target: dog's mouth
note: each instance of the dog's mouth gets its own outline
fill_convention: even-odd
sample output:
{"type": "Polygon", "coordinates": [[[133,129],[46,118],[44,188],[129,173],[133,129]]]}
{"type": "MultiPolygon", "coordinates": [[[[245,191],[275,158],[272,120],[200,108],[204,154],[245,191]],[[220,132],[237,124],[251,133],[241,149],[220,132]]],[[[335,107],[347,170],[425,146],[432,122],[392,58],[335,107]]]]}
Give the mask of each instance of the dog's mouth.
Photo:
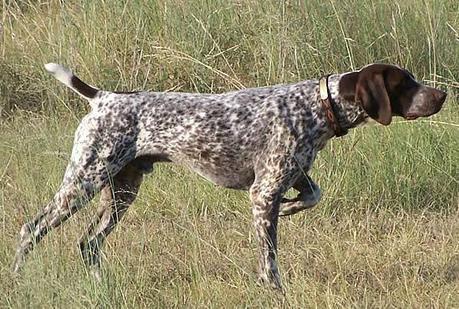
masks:
{"type": "Polygon", "coordinates": [[[404,117],[406,120],[414,120],[420,117],[418,116],[420,115],[413,114],[409,114],[404,117]]]}

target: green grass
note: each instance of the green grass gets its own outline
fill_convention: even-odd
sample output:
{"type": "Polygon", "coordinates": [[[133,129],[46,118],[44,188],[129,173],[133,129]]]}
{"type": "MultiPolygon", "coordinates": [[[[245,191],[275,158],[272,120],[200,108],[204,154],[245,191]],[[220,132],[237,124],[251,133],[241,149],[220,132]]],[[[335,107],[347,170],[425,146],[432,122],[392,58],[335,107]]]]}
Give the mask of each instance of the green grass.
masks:
{"type": "Polygon", "coordinates": [[[0,307],[29,308],[146,307],[150,308],[195,307],[229,308],[234,307],[338,307],[459,308],[459,101],[457,97],[459,82],[459,4],[454,0],[356,1],[276,1],[132,0],[128,1],[83,1],[61,5],[59,1],[3,1],[1,9],[0,58],[0,307]],[[343,72],[376,61],[400,64],[429,84],[448,90],[449,96],[444,109],[432,118],[410,122],[397,119],[388,128],[373,124],[353,130],[348,136],[332,141],[316,160],[312,176],[323,189],[324,197],[315,209],[279,221],[279,257],[286,297],[256,286],[256,245],[251,225],[251,215],[247,193],[218,188],[183,168],[160,164],[144,183],[138,199],[105,246],[104,270],[109,274],[100,286],[92,282],[84,269],[76,246],[78,238],[95,211],[96,201],[77,214],[66,224],[49,235],[31,255],[21,277],[15,280],[9,272],[19,227],[50,199],[58,187],[71,149],[74,129],[90,107],[43,71],[43,64],[51,61],[67,64],[84,79],[104,89],[120,90],[137,89],[219,92],[240,88],[301,80],[329,72],[343,72]]]}

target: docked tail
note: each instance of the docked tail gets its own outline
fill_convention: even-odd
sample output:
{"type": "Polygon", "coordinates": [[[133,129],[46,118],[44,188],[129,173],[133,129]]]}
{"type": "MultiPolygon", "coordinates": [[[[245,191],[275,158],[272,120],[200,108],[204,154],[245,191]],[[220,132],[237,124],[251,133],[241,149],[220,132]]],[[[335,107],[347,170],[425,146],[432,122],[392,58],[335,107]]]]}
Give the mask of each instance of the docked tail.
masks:
{"type": "Polygon", "coordinates": [[[80,95],[84,98],[88,100],[94,99],[100,90],[93,87],[85,83],[81,80],[75,75],[74,75],[72,71],[65,67],[61,65],[54,63],[45,64],[45,69],[52,74],[55,78],[69,87],[80,95]]]}

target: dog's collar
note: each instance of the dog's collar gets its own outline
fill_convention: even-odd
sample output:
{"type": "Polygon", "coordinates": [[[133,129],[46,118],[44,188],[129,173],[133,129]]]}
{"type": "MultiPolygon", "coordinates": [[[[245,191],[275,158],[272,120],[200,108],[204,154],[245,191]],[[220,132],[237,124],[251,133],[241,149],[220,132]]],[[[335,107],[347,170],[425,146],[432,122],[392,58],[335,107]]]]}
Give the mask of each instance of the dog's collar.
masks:
{"type": "Polygon", "coordinates": [[[324,109],[328,124],[333,130],[336,137],[344,136],[348,133],[348,129],[341,127],[335,113],[334,105],[330,93],[328,86],[328,77],[331,75],[327,75],[322,77],[319,81],[320,98],[322,102],[323,109],[324,109]]]}

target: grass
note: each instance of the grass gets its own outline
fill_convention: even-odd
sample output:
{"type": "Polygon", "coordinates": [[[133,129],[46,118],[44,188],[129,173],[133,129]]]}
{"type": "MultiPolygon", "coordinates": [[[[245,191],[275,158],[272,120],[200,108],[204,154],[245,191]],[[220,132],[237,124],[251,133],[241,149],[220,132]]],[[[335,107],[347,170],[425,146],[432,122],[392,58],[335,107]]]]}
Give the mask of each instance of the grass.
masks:
{"type": "Polygon", "coordinates": [[[0,307],[13,308],[65,307],[209,307],[213,308],[250,307],[344,307],[459,308],[459,119],[457,91],[459,80],[458,53],[459,5],[453,0],[357,1],[232,1],[176,0],[86,1],[72,2],[4,1],[1,8],[0,49],[0,272],[0,307]],[[246,87],[294,81],[318,76],[326,72],[344,72],[375,61],[401,64],[429,84],[448,90],[449,96],[445,108],[431,119],[408,122],[398,119],[389,127],[371,125],[355,129],[345,138],[333,140],[315,162],[312,176],[325,192],[322,202],[314,209],[280,221],[279,260],[287,296],[276,294],[255,285],[256,252],[247,193],[217,188],[182,167],[160,165],[143,185],[138,199],[106,245],[104,270],[109,274],[101,285],[94,284],[87,275],[78,254],[76,242],[95,210],[94,202],[49,236],[31,255],[21,278],[14,280],[8,271],[20,225],[49,200],[59,185],[72,145],[73,132],[89,106],[43,72],[43,62],[60,62],[76,70],[83,79],[105,89],[139,89],[217,92],[246,87]]]}

